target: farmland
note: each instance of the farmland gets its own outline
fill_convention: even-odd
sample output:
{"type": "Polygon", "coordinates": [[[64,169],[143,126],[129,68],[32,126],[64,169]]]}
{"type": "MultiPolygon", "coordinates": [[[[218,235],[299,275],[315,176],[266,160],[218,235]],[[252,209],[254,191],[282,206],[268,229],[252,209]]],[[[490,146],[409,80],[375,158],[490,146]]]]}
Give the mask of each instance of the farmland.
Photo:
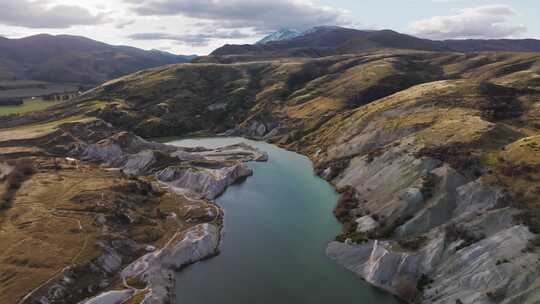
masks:
{"type": "Polygon", "coordinates": [[[46,101],[40,98],[31,99],[31,98],[25,100],[23,105],[4,106],[0,106],[0,115],[4,115],[24,113],[29,112],[43,110],[53,105],[58,104],[58,102],[50,101],[46,101]]]}

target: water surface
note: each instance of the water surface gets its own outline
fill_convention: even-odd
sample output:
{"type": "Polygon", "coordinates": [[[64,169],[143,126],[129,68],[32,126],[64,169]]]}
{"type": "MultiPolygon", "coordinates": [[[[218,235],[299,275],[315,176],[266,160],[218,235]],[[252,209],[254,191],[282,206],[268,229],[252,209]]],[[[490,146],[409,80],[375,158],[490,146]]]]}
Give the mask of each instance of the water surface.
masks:
{"type": "Polygon", "coordinates": [[[400,303],[395,298],[370,286],[354,274],[335,264],[325,254],[325,245],[339,233],[341,226],[331,213],[338,197],[331,186],[313,174],[312,164],[308,158],[266,143],[250,141],[242,138],[207,138],[203,139],[188,139],[168,142],[173,145],[216,147],[242,142],[246,142],[269,153],[269,161],[265,163],[249,163],[255,175],[242,183],[229,188],[216,202],[225,210],[224,237],[217,257],[190,266],[177,273],[177,303],[190,304],[308,304],[322,303],[391,304],[400,303]]]}

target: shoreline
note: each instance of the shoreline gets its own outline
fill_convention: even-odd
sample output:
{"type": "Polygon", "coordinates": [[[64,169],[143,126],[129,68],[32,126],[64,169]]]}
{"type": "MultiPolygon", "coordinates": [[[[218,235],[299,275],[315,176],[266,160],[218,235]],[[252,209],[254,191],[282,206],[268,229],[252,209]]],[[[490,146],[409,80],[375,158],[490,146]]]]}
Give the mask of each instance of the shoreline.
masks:
{"type": "MultiPolygon", "coordinates": [[[[108,146],[99,146],[103,144],[96,145],[92,144],[86,147],[82,150],[79,149],[77,153],[83,153],[79,155],[84,155],[83,159],[84,158],[97,160],[102,162],[108,159],[110,161],[115,161],[116,156],[111,158],[111,154],[105,153],[105,151],[113,151],[109,148],[105,148],[108,146]]],[[[131,166],[129,161],[125,163],[126,167],[123,169],[133,170],[137,171],[146,165],[149,159],[147,154],[143,153],[141,154],[132,154],[136,155],[135,160],[131,158],[131,166]],[[134,164],[138,164],[134,167],[132,165],[134,164]],[[141,168],[136,167],[142,165],[141,168]]],[[[364,247],[368,250],[373,252],[367,255],[368,259],[376,250],[370,247],[370,243],[364,244],[354,244],[347,241],[344,243],[338,243],[344,245],[343,249],[339,249],[341,252],[346,253],[351,250],[353,250],[352,252],[364,247]]],[[[362,279],[371,285],[381,289],[392,294],[396,297],[396,291],[384,285],[378,285],[377,281],[370,281],[374,278],[367,278],[363,275],[359,274],[362,279]]],[[[226,189],[226,187],[231,184],[227,182],[225,188],[222,188],[222,190],[208,189],[199,189],[203,194],[207,198],[214,199],[226,189]]],[[[274,143],[270,143],[277,146],[299,154],[303,156],[308,158],[313,165],[317,164],[316,163],[312,155],[308,154],[298,153],[302,152],[297,149],[291,148],[291,146],[282,145],[274,143]]],[[[137,140],[133,141],[137,145],[141,144],[146,147],[149,147],[162,149],[164,147],[168,146],[157,143],[151,142],[146,141],[142,139],[136,139],[138,137],[133,137],[137,140]]],[[[409,255],[404,255],[396,254],[390,251],[387,248],[383,247],[381,254],[391,257],[393,256],[404,263],[408,259],[409,255]]],[[[356,265],[347,265],[345,261],[345,266],[338,255],[337,259],[335,254],[333,255],[334,259],[327,251],[327,256],[332,260],[340,264],[346,268],[357,267],[356,265]]],[[[221,235],[223,227],[221,224],[218,229],[218,233],[220,236],[215,246],[214,252],[208,254],[208,256],[215,256],[215,250],[219,250],[219,245],[221,241],[221,235]]],[[[170,180],[167,180],[168,176],[171,176],[178,173],[174,170],[164,175],[166,182],[174,182],[174,179],[170,180]]],[[[332,180],[329,182],[335,190],[339,192],[340,184],[335,182],[332,180]]],[[[325,178],[320,174],[322,171],[315,170],[313,167],[314,171],[313,174],[319,178],[325,178]]],[[[260,138],[257,138],[246,136],[246,138],[250,139],[260,140],[260,138]]],[[[196,152],[196,148],[195,150],[188,150],[188,153],[196,152]]],[[[222,156],[221,151],[215,155],[222,156]]],[[[222,208],[220,206],[216,205],[219,209],[223,212],[222,208]]],[[[164,149],[170,152],[170,147],[164,149]]],[[[195,171],[187,174],[197,174],[195,171]]],[[[177,171],[182,173],[183,174],[187,173],[184,171],[177,171]]],[[[203,235],[199,235],[199,238],[203,238],[204,232],[203,235]]],[[[368,167],[374,164],[366,164],[368,167]]],[[[161,248],[160,253],[161,251],[168,248],[161,248]]],[[[91,302],[81,302],[84,303],[94,303],[90,301],[91,302]]],[[[268,142],[268,140],[261,140],[265,142],[268,142]]],[[[377,247],[377,242],[375,242],[375,247],[377,247]]],[[[382,242],[383,246],[389,246],[384,244],[382,242]]],[[[189,260],[188,264],[193,262],[189,260]]],[[[524,235],[524,239],[525,238],[529,237],[524,235]]],[[[110,141],[107,145],[111,145],[110,141]]],[[[341,223],[343,227],[345,227],[343,223],[341,223]]],[[[385,243],[391,244],[389,241],[385,243]]],[[[113,294],[113,296],[117,296],[117,294],[113,294]]],[[[125,159],[128,159],[132,156],[130,156],[125,159]]],[[[224,136],[217,136],[220,137],[226,137],[224,136]]],[[[120,140],[120,137],[116,138],[120,140]]],[[[180,240],[179,243],[183,243],[180,240]]],[[[134,296],[131,293],[130,296],[134,296]]],[[[246,173],[242,173],[241,175],[246,173]]]]}
{"type": "MultiPolygon", "coordinates": [[[[159,280],[159,263],[164,263],[163,270],[176,268],[216,255],[221,237],[223,211],[213,200],[230,185],[252,173],[243,163],[250,160],[265,161],[265,155],[246,145],[235,145],[218,149],[185,149],[148,141],[130,133],[117,130],[102,121],[63,123],[40,136],[26,139],[23,144],[36,146],[31,154],[23,157],[30,160],[39,171],[25,183],[33,183],[44,174],[62,174],[63,178],[58,178],[58,183],[67,184],[66,173],[72,178],[89,174],[93,177],[102,176],[110,186],[111,195],[103,189],[94,193],[80,195],[74,188],[75,197],[68,196],[67,204],[89,199],[102,206],[93,208],[113,208],[110,215],[98,209],[92,217],[72,221],[78,226],[77,233],[82,233],[79,227],[92,227],[92,236],[97,233],[101,248],[91,260],[84,256],[74,264],[70,263],[31,291],[21,294],[20,303],[27,303],[35,300],[62,301],[85,294],[89,294],[76,303],[104,303],[117,301],[119,297],[131,297],[152,296],[152,280],[159,280]],[[150,228],[142,228],[141,233],[154,233],[156,223],[162,223],[165,232],[175,227],[173,235],[161,246],[156,246],[157,242],[133,240],[132,230],[148,221],[150,228]],[[141,260],[145,266],[152,260],[153,267],[120,276],[119,281],[113,278],[130,266],[139,268],[141,260]],[[151,214],[133,203],[137,202],[137,195],[141,195],[141,201],[153,201],[151,214]],[[107,199],[113,194],[124,200],[124,194],[129,194],[128,202],[115,207],[107,199]],[[56,141],[48,142],[51,137],[69,139],[58,146],[56,141]],[[186,188],[184,199],[171,188],[186,188]],[[126,239],[122,242],[106,239],[114,232],[116,238],[126,239]],[[92,286],[76,287],[85,283],[80,280],[90,280],[92,286]],[[80,140],[72,143],[73,134],[80,140]],[[128,254],[122,252],[122,246],[126,247],[128,254]],[[147,277],[148,273],[154,273],[153,279],[147,277]],[[167,185],[168,190],[162,191],[162,185],[167,185]],[[130,288],[119,292],[122,286],[130,288]],[[203,246],[195,251],[193,246],[203,246]],[[84,279],[85,275],[95,277],[84,279]],[[119,212],[120,208],[129,208],[119,212]]],[[[13,146],[24,142],[20,139],[15,142],[5,142],[0,149],[25,149],[13,146]]],[[[1,162],[0,175],[8,174],[12,167],[1,162]]],[[[167,293],[162,290],[156,293],[158,300],[167,298],[167,293]]],[[[22,157],[16,154],[5,156],[6,161],[22,157]]],[[[163,238],[157,234],[158,242],[163,238]]],[[[14,206],[19,207],[19,199],[14,206]]],[[[78,205],[69,205],[72,209],[78,205]]],[[[91,233],[85,231],[85,237],[91,233]]]]}

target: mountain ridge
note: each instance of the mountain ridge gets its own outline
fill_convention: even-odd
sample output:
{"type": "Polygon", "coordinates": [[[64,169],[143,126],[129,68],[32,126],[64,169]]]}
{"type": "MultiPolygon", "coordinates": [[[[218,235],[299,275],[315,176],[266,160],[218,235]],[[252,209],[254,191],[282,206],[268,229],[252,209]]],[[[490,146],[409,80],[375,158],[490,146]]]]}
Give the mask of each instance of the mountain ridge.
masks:
{"type": "Polygon", "coordinates": [[[81,36],[39,34],[27,37],[15,39],[0,39],[0,69],[10,76],[5,78],[54,82],[75,83],[89,85],[95,85],[105,81],[144,69],[162,65],[191,61],[192,56],[183,56],[161,51],[144,50],[129,46],[120,46],[112,45],[81,36]]]}
{"type": "Polygon", "coordinates": [[[360,52],[370,50],[387,48],[392,49],[404,49],[426,51],[464,52],[493,51],[515,51],[524,52],[531,51],[535,52],[540,51],[540,40],[532,39],[495,39],[433,40],[421,38],[386,29],[382,30],[361,30],[339,27],[316,27],[295,38],[279,41],[270,41],[263,44],[225,45],[215,50],[209,55],[218,57],[235,55],[250,56],[297,57],[320,57],[360,52]]]}

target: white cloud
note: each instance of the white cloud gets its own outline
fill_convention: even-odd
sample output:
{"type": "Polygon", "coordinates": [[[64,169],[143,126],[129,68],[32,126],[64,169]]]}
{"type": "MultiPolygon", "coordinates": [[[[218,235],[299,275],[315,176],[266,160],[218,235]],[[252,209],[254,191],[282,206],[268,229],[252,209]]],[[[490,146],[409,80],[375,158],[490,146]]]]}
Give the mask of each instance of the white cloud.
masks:
{"type": "Polygon", "coordinates": [[[184,43],[193,46],[207,46],[212,39],[238,39],[250,37],[250,35],[236,30],[232,31],[214,31],[199,33],[194,33],[174,34],[162,32],[149,32],[137,33],[129,35],[128,38],[135,40],[161,40],[176,41],[184,43]]]}
{"type": "Polygon", "coordinates": [[[216,27],[237,28],[252,28],[260,32],[275,30],[285,26],[302,30],[319,25],[333,25],[343,23],[347,11],[326,6],[317,5],[308,0],[281,0],[263,1],[241,0],[125,0],[123,1],[133,4],[132,8],[135,13],[142,16],[150,16],[179,15],[213,22],[216,27]]]}
{"type": "Polygon", "coordinates": [[[0,23],[6,25],[30,28],[68,28],[77,25],[92,25],[104,22],[104,16],[91,14],[87,9],[79,6],[58,4],[59,5],[49,5],[49,1],[12,0],[1,0],[0,23]]]}
{"type": "Polygon", "coordinates": [[[471,38],[482,39],[505,38],[518,36],[528,30],[525,26],[512,24],[510,19],[518,14],[513,9],[506,5],[490,5],[456,10],[453,14],[445,16],[436,16],[429,19],[416,21],[410,24],[407,32],[420,37],[434,39],[456,39],[471,38]]]}

